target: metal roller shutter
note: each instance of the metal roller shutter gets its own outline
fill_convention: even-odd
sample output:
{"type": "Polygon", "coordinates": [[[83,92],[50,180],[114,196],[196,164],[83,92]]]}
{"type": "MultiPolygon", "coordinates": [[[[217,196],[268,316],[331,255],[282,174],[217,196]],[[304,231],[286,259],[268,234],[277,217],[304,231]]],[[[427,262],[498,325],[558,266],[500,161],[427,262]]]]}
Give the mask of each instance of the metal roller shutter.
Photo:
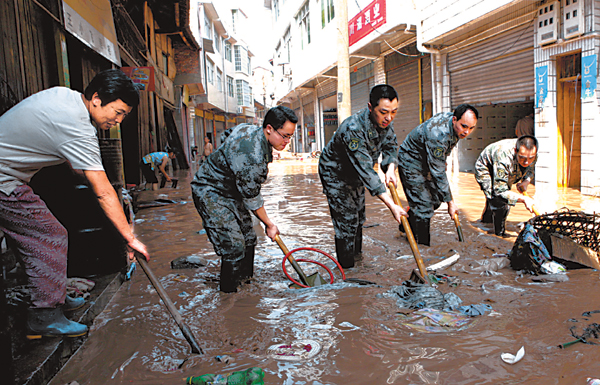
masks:
{"type": "Polygon", "coordinates": [[[533,98],[535,93],[534,76],[533,23],[516,27],[501,34],[450,53],[448,57],[448,65],[450,76],[450,83],[451,103],[453,108],[463,103],[477,104],[493,104],[520,101],[533,98]]]}
{"type": "MultiPolygon", "coordinates": [[[[393,123],[398,142],[400,145],[411,130],[420,125],[419,112],[419,94],[418,65],[419,61],[414,61],[388,71],[387,76],[387,83],[397,90],[399,101],[399,109],[393,123]]],[[[428,84],[423,84],[424,89],[431,88],[431,79],[428,84]]]]}
{"type": "Polygon", "coordinates": [[[373,77],[366,80],[351,86],[351,114],[354,114],[367,107],[369,100],[369,94],[371,86],[373,82],[373,77]]]}

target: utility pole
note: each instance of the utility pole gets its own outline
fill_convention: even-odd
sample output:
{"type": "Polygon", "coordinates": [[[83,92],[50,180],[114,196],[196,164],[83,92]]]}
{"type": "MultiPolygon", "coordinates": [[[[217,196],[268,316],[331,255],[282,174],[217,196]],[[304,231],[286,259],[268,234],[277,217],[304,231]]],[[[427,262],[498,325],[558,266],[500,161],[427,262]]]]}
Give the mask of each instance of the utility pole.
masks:
{"type": "Polygon", "coordinates": [[[336,0],[335,5],[335,16],[337,19],[337,27],[338,31],[337,46],[337,112],[339,125],[344,120],[351,115],[351,101],[350,84],[349,61],[349,44],[348,21],[348,13],[347,0],[336,0]]]}

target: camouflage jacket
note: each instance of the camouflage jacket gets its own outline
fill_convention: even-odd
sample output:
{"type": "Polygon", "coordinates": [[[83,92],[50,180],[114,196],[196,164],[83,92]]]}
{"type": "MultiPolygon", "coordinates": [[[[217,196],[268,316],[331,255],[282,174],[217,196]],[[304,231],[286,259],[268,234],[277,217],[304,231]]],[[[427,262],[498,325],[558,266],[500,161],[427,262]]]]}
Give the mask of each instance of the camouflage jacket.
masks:
{"type": "Polygon", "coordinates": [[[272,147],[268,142],[261,127],[247,124],[242,124],[225,131],[222,136],[222,144],[202,163],[193,180],[192,185],[207,187],[225,197],[243,201],[245,207],[249,210],[255,211],[264,205],[264,201],[260,192],[262,183],[266,181],[268,173],[268,165],[272,160],[272,147]]]}
{"type": "Polygon", "coordinates": [[[446,159],[458,142],[459,139],[453,128],[452,122],[453,112],[446,112],[437,114],[411,131],[400,146],[398,155],[400,167],[410,167],[421,172],[424,175],[430,174],[435,187],[442,201],[447,202],[452,201],[452,196],[446,173],[446,159]]]}
{"type": "Polygon", "coordinates": [[[397,141],[392,122],[384,129],[379,128],[371,122],[369,117],[370,113],[368,107],[344,120],[322,152],[319,162],[319,168],[325,178],[329,178],[333,181],[339,180],[353,187],[364,185],[373,196],[377,196],[386,192],[386,188],[374,168],[380,155],[382,155],[381,169],[385,172],[390,164],[397,164],[397,141]]]}
{"type": "Polygon", "coordinates": [[[486,197],[491,200],[493,196],[499,196],[507,200],[509,204],[513,206],[516,204],[520,194],[516,192],[510,191],[512,185],[526,179],[532,180],[534,175],[535,165],[535,161],[526,168],[521,167],[518,163],[515,151],[517,139],[506,139],[488,145],[482,152],[475,163],[475,177],[486,197]]]}

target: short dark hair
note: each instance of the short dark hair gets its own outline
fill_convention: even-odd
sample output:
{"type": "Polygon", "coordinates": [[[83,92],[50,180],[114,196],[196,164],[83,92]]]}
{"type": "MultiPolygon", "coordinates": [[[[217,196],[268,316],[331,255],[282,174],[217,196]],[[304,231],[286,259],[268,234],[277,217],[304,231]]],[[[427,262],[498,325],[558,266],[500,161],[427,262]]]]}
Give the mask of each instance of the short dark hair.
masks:
{"type": "Polygon", "coordinates": [[[516,143],[516,144],[515,148],[517,152],[521,147],[525,147],[527,150],[531,150],[535,147],[537,151],[538,147],[538,140],[533,136],[529,135],[525,135],[520,137],[519,137],[516,143]]]}
{"type": "Polygon", "coordinates": [[[289,121],[295,124],[298,122],[298,118],[293,110],[283,105],[279,105],[270,109],[267,113],[264,119],[262,128],[266,128],[269,124],[276,130],[282,128],[285,122],[289,121]]]}
{"type": "Polygon", "coordinates": [[[137,88],[128,76],[119,69],[108,69],[100,72],[93,78],[84,91],[84,95],[87,100],[91,100],[96,92],[102,102],[102,106],[120,99],[130,107],[134,107],[138,105],[139,101],[139,93],[137,88]]]}
{"type": "Polygon", "coordinates": [[[392,86],[385,84],[381,84],[373,87],[370,92],[369,101],[372,108],[377,107],[381,99],[388,99],[391,101],[398,98],[397,92],[392,86]]]}
{"type": "Polygon", "coordinates": [[[469,104],[460,104],[454,111],[454,115],[452,115],[458,119],[459,121],[467,110],[471,110],[474,114],[477,119],[478,119],[479,115],[477,109],[473,106],[469,104]]]}

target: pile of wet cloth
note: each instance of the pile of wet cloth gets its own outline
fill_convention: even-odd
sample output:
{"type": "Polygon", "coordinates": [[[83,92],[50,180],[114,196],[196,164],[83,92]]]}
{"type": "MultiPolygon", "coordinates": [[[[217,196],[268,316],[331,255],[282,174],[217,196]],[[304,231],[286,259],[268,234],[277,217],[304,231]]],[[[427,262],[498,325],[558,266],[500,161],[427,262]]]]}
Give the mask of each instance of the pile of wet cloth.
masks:
{"type": "Polygon", "coordinates": [[[466,327],[471,323],[472,318],[492,311],[492,306],[484,304],[463,305],[460,297],[453,293],[445,294],[430,285],[406,281],[401,285],[392,287],[388,292],[381,294],[385,298],[395,299],[398,307],[417,311],[403,316],[402,324],[412,329],[429,332],[456,331],[466,327]]]}

